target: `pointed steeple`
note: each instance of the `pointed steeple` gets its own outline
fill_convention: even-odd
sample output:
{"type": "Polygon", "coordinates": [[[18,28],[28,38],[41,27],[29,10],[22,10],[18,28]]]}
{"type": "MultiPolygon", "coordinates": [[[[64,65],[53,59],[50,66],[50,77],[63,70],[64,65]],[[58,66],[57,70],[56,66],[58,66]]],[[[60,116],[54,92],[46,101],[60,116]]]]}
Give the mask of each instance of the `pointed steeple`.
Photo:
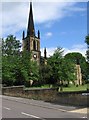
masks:
{"type": "Polygon", "coordinates": [[[44,53],[44,57],[46,60],[47,56],[46,48],[45,46],[44,53]]]}
{"type": "Polygon", "coordinates": [[[23,30],[22,38],[24,41],[25,36],[25,32],[23,30]]]}
{"type": "Polygon", "coordinates": [[[38,29],[38,37],[40,40],[40,31],[38,29]]]}
{"type": "Polygon", "coordinates": [[[32,4],[32,2],[30,2],[30,9],[28,22],[27,35],[28,36],[35,36],[35,35],[34,22],[33,17],[32,4]]]}

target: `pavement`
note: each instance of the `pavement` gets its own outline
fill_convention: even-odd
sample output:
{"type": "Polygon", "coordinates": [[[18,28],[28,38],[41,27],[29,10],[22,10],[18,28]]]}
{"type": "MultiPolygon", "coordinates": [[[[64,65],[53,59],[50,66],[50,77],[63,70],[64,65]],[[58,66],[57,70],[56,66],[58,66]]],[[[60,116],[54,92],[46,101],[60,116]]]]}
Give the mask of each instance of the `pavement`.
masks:
{"type": "Polygon", "coordinates": [[[72,110],[69,112],[80,113],[87,114],[88,108],[79,108],[81,109],[72,110]]]}

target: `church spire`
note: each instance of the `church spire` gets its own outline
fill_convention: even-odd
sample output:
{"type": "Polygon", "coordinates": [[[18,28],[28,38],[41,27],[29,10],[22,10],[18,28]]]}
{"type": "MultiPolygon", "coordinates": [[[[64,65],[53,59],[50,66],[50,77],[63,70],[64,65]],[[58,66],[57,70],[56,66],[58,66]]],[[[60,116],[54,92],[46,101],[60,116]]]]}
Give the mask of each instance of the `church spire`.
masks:
{"type": "Polygon", "coordinates": [[[32,6],[32,2],[30,2],[30,9],[28,22],[27,35],[28,36],[35,36],[35,31],[34,26],[33,15],[32,6]]]}

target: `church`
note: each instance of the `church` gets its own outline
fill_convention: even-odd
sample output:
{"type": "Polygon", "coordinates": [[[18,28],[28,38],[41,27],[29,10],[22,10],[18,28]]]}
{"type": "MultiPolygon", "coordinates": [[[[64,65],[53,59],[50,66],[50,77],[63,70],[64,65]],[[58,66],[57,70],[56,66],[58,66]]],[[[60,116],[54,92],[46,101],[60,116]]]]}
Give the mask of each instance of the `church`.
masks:
{"type": "MultiPolygon", "coordinates": [[[[32,2],[30,2],[30,8],[28,21],[27,32],[27,34],[25,38],[25,33],[23,30],[22,44],[22,50],[24,51],[25,50],[29,52],[31,52],[31,60],[36,61],[39,66],[41,62],[41,60],[42,56],[41,58],[40,44],[40,32],[38,29],[38,34],[36,37],[34,24],[33,13],[32,6],[32,2]]],[[[46,60],[47,56],[46,58],[47,54],[46,56],[47,52],[46,54],[46,47],[44,50],[44,59],[43,57],[45,65],[47,61],[46,60]]]]}
{"type": "MultiPolygon", "coordinates": [[[[46,47],[44,50],[44,57],[41,56],[40,45],[40,32],[38,29],[38,35],[36,36],[34,24],[33,13],[32,6],[32,2],[30,2],[30,8],[28,21],[27,32],[26,36],[25,38],[25,33],[23,30],[23,35],[22,39],[23,43],[22,41],[23,46],[22,44],[22,50],[25,51],[25,50],[31,53],[31,59],[32,61],[36,61],[39,66],[41,63],[46,65],[47,63],[47,56],[46,47]]],[[[82,77],[80,65],[76,65],[77,75],[77,77],[76,84],[82,84],[82,77]]]]}

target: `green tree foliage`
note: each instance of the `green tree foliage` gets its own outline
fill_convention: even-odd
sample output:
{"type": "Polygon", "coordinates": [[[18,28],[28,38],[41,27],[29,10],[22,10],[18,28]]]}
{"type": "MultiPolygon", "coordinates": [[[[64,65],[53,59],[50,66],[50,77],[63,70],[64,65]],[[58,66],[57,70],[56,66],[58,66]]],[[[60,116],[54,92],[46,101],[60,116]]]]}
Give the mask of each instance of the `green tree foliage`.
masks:
{"type": "Polygon", "coordinates": [[[21,45],[19,41],[15,39],[17,38],[12,35],[10,35],[5,39],[6,40],[2,39],[2,83],[5,84],[9,86],[9,85],[13,85],[13,83],[14,83],[16,79],[15,76],[15,72],[14,71],[16,68],[19,60],[20,50],[21,45]]]}
{"type": "Polygon", "coordinates": [[[20,53],[21,44],[19,40],[16,40],[16,37],[12,36],[14,35],[10,35],[5,39],[7,40],[2,39],[2,55],[4,56],[5,55],[9,56],[12,55],[16,55],[20,53]]]}
{"type": "Polygon", "coordinates": [[[35,61],[33,61],[35,62],[31,61],[30,74],[29,80],[33,80],[33,85],[35,85],[35,86],[39,84],[39,67],[35,61]]]}
{"type": "Polygon", "coordinates": [[[2,39],[0,37],[0,84],[2,84],[2,39]]]}
{"type": "Polygon", "coordinates": [[[89,35],[87,36],[86,37],[85,41],[87,45],[86,57],[87,55],[87,73],[86,71],[87,75],[87,81],[89,84],[89,71],[88,73],[89,69],[89,35]]]}
{"type": "Polygon", "coordinates": [[[76,64],[80,64],[81,67],[83,80],[86,80],[87,78],[87,71],[86,73],[87,69],[87,65],[85,57],[80,53],[76,52],[72,52],[74,53],[69,53],[65,55],[65,58],[69,60],[73,63],[76,64]]]}
{"type": "Polygon", "coordinates": [[[73,63],[78,64],[82,64],[80,63],[85,62],[85,57],[83,57],[83,55],[81,53],[77,52],[71,52],[73,53],[69,53],[65,55],[65,58],[70,59],[73,63]]]}
{"type": "Polygon", "coordinates": [[[52,68],[52,72],[51,76],[52,74],[51,78],[54,84],[56,84],[59,79],[60,81],[59,74],[59,70],[61,73],[60,68],[62,67],[60,67],[63,56],[62,58],[63,51],[62,48],[61,49],[60,47],[56,49],[53,55],[53,56],[50,57],[48,61],[49,64],[52,68]]]}
{"type": "Polygon", "coordinates": [[[40,84],[42,85],[47,84],[51,85],[49,84],[52,84],[52,79],[51,78],[52,74],[52,70],[50,65],[48,64],[46,65],[44,64],[40,66],[40,84]]]}
{"type": "Polygon", "coordinates": [[[87,49],[88,48],[86,52],[88,63],[89,61],[89,34],[87,37],[86,35],[86,40],[85,41],[87,45],[87,49]]]}
{"type": "Polygon", "coordinates": [[[75,70],[75,64],[73,63],[69,60],[64,57],[62,61],[61,67],[62,75],[63,76],[62,79],[62,81],[63,79],[68,86],[70,81],[74,82],[76,79],[76,70],[75,72],[76,68],[75,70]]]}
{"type": "Polygon", "coordinates": [[[13,64],[12,66],[13,62],[12,64],[8,61],[10,60],[8,57],[4,56],[2,58],[2,83],[8,86],[9,86],[13,85],[14,79],[15,81],[14,74],[12,71],[13,69],[13,64]]]}
{"type": "Polygon", "coordinates": [[[21,43],[19,42],[20,41],[15,39],[17,38],[12,35],[11,35],[9,36],[4,40],[2,38],[2,83],[6,85],[6,86],[17,85],[22,85],[24,84],[30,86],[30,80],[37,81],[39,77],[39,73],[38,73],[39,71],[37,67],[37,64],[36,63],[31,61],[31,54],[26,51],[21,52],[20,50],[21,48],[21,43]]]}
{"type": "Polygon", "coordinates": [[[63,84],[64,81],[67,81],[69,83],[70,80],[75,80],[74,71],[75,73],[74,64],[72,62],[63,57],[63,52],[62,48],[56,48],[58,49],[54,52],[53,56],[50,57],[48,61],[48,62],[52,68],[52,72],[51,76],[52,74],[51,78],[53,79],[55,85],[56,84],[60,84],[58,85],[63,84]]]}

